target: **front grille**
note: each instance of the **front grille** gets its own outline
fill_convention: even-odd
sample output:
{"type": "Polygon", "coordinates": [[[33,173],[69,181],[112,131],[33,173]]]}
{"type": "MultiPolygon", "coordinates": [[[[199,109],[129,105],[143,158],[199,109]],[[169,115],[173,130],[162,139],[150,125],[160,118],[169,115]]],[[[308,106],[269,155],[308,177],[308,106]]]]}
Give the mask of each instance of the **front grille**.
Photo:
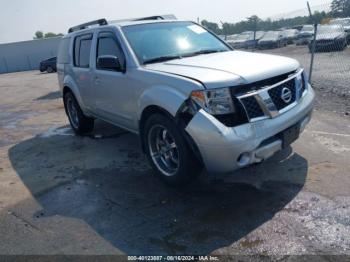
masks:
{"type": "Polygon", "coordinates": [[[266,88],[266,87],[274,85],[287,79],[290,75],[295,73],[295,71],[294,71],[284,74],[280,75],[270,78],[255,82],[254,83],[237,86],[236,85],[233,89],[232,87],[232,95],[238,95],[245,94],[254,91],[260,90],[266,88]]]}
{"type": "Polygon", "coordinates": [[[290,73],[253,83],[245,86],[247,88],[244,93],[242,88],[237,94],[237,87],[232,89],[231,93],[233,98],[237,99],[241,102],[240,105],[244,107],[246,114],[250,121],[255,121],[259,118],[264,117],[274,117],[277,111],[280,113],[288,107],[296,103],[307,90],[307,80],[302,72],[297,73],[299,74],[293,74],[292,79],[290,73]]]}
{"type": "Polygon", "coordinates": [[[316,43],[319,44],[331,44],[335,41],[331,40],[317,40],[316,43]]]}
{"type": "Polygon", "coordinates": [[[264,113],[261,108],[254,96],[249,96],[251,97],[242,98],[241,101],[243,104],[245,108],[249,118],[252,119],[265,116],[264,115],[264,113]]]}
{"type": "Polygon", "coordinates": [[[287,82],[269,90],[268,92],[277,109],[277,110],[281,110],[286,107],[292,104],[296,101],[296,88],[295,79],[292,79],[287,82]],[[290,91],[291,93],[291,97],[290,101],[287,102],[282,98],[283,94],[283,90],[287,90],[286,89],[290,91]]]}

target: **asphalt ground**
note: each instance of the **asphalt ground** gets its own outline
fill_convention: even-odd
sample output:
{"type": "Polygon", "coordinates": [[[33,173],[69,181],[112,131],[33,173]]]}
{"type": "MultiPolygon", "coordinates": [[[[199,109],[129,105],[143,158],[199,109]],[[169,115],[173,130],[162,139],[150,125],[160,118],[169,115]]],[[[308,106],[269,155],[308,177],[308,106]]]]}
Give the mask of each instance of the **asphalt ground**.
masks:
{"type": "MultiPolygon", "coordinates": [[[[180,189],[169,188],[157,180],[141,151],[139,141],[135,135],[98,121],[94,133],[85,137],[76,137],[69,127],[64,111],[55,74],[44,74],[34,71],[0,75],[0,255],[114,255],[118,254],[139,255],[209,254],[220,255],[274,255],[278,259],[284,259],[291,255],[350,255],[350,118],[347,114],[349,100],[340,93],[330,91],[331,86],[343,86],[341,79],[349,78],[349,70],[342,75],[330,73],[338,70],[338,63],[331,63],[328,57],[334,54],[323,53],[318,55],[318,60],[327,62],[323,69],[318,65],[314,75],[317,95],[317,102],[312,121],[298,141],[290,147],[262,164],[253,166],[215,179],[204,173],[197,181],[180,189]],[[320,76],[325,77],[328,81],[319,80],[320,76]]],[[[300,56],[295,47],[266,51],[296,57],[300,56]]],[[[298,47],[299,51],[307,54],[306,47],[298,47]]],[[[330,258],[316,258],[320,261],[330,258]]]]}

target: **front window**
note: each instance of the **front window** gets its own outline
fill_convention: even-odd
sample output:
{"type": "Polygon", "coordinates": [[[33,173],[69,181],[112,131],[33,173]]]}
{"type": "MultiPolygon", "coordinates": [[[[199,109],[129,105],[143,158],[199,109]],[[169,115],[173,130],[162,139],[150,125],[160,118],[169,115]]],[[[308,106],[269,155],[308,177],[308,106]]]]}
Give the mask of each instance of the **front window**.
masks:
{"type": "Polygon", "coordinates": [[[189,56],[197,55],[214,52],[222,52],[232,50],[216,37],[200,26],[190,22],[166,22],[164,23],[155,23],[126,26],[122,29],[130,45],[134,51],[140,63],[144,64],[169,60],[189,56]]]}

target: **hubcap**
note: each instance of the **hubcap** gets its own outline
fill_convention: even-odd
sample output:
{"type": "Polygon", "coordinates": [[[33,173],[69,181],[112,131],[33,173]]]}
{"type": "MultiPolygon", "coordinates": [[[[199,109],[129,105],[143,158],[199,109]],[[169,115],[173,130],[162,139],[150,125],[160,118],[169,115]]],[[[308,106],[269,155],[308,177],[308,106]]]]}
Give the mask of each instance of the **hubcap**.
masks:
{"type": "Polygon", "coordinates": [[[177,171],[179,167],[179,155],[176,143],[171,133],[163,126],[159,125],[154,125],[150,130],[148,136],[148,141],[151,157],[154,163],[161,172],[166,176],[170,176],[174,175],[177,171]]]}
{"type": "Polygon", "coordinates": [[[79,123],[78,112],[75,103],[71,97],[70,96],[67,100],[67,108],[68,114],[70,121],[73,126],[73,127],[77,129],[79,127],[79,123]]]}

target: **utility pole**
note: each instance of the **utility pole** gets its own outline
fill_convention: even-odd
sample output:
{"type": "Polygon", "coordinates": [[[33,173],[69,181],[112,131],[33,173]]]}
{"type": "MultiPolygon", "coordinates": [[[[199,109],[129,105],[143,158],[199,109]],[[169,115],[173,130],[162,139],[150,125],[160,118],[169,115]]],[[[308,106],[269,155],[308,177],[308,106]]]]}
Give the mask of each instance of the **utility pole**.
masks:
{"type": "Polygon", "coordinates": [[[309,2],[307,2],[308,12],[309,10],[309,15],[311,19],[314,23],[314,33],[312,45],[311,56],[310,68],[309,75],[309,81],[311,84],[312,80],[312,76],[314,63],[315,52],[316,46],[316,40],[318,28],[318,24],[312,13],[311,8],[309,2]]]}

